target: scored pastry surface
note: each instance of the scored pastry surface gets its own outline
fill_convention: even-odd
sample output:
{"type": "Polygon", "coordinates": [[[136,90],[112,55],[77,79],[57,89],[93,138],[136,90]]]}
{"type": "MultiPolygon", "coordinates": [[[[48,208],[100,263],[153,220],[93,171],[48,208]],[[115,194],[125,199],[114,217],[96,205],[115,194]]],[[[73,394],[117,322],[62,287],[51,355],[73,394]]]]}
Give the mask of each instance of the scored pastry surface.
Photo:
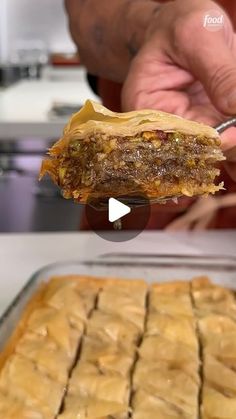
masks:
{"type": "Polygon", "coordinates": [[[191,281],[175,281],[167,283],[155,283],[150,286],[143,280],[128,281],[117,278],[99,278],[76,276],[66,276],[52,279],[41,287],[28,304],[10,341],[0,355],[0,417],[6,419],[111,419],[236,419],[236,306],[234,292],[212,283],[206,277],[196,278],[191,281]]]}
{"type": "Polygon", "coordinates": [[[198,319],[198,327],[202,352],[202,358],[203,364],[202,368],[201,411],[201,415],[202,419],[225,419],[223,418],[232,419],[236,417],[236,394],[235,390],[236,380],[236,319],[235,314],[236,306],[234,292],[213,284],[206,278],[196,278],[192,283],[192,295],[195,306],[198,319]]]}
{"type": "Polygon", "coordinates": [[[190,283],[182,282],[174,284],[154,284],[150,292],[149,303],[147,313],[146,329],[143,338],[139,353],[139,357],[137,361],[133,379],[134,391],[138,393],[139,397],[134,396],[133,401],[134,417],[139,418],[144,417],[145,413],[140,405],[140,391],[143,391],[152,397],[146,399],[146,404],[145,409],[152,412],[153,417],[170,417],[177,418],[180,414],[184,417],[193,419],[197,419],[199,411],[198,401],[200,384],[200,380],[198,375],[199,369],[199,350],[196,332],[196,323],[190,293],[190,283]],[[161,411],[158,403],[155,407],[152,396],[161,400],[161,411]],[[174,309],[178,300],[178,310],[174,309]],[[163,305],[166,307],[163,311],[163,305]]]}

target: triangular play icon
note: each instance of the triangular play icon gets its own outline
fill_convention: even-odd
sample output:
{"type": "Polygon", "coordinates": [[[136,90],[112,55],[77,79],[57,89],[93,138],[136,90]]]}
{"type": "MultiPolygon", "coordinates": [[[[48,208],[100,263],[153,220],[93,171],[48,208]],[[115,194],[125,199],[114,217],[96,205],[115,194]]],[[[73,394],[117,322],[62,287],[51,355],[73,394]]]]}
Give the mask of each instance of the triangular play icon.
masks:
{"type": "Polygon", "coordinates": [[[118,200],[114,198],[109,198],[108,207],[108,214],[109,222],[113,222],[112,223],[118,220],[131,212],[131,208],[118,200]]]}

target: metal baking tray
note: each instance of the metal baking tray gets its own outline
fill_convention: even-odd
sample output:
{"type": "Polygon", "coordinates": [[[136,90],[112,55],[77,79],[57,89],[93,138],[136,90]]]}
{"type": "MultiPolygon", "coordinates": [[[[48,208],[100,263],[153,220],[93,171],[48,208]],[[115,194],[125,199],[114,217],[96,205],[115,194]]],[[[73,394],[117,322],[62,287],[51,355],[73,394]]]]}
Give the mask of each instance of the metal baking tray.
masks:
{"type": "Polygon", "coordinates": [[[34,293],[39,285],[42,281],[47,281],[53,276],[66,275],[73,274],[118,277],[123,277],[129,279],[142,278],[149,282],[160,281],[167,281],[180,279],[189,280],[195,276],[204,275],[208,275],[212,281],[216,283],[232,289],[236,289],[236,257],[230,256],[196,256],[174,255],[142,254],[132,254],[113,253],[103,255],[96,259],[92,260],[71,261],[60,263],[55,263],[44,267],[33,274],[22,290],[16,297],[0,319],[0,351],[12,333],[19,319],[24,306],[34,293]]]}

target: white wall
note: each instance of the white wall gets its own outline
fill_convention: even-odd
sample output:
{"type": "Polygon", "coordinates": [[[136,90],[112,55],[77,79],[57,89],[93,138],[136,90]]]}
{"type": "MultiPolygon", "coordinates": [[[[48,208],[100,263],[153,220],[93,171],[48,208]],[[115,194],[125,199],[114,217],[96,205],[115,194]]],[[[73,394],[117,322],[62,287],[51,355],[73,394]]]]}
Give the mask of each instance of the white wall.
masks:
{"type": "Polygon", "coordinates": [[[59,52],[57,51],[70,52],[75,51],[75,47],[70,37],[68,29],[67,17],[64,8],[64,4],[63,0],[0,0],[0,28],[0,38],[1,36],[0,44],[5,44],[0,47],[0,51],[5,50],[7,45],[9,56],[14,47],[16,41],[33,40],[40,40],[46,43],[47,47],[50,51],[59,52]],[[5,2],[7,16],[7,22],[3,12],[5,2]],[[4,31],[4,25],[1,25],[3,19],[6,27],[4,31]]]}
{"type": "Polygon", "coordinates": [[[8,52],[7,27],[7,0],[0,0],[0,61],[3,61],[7,59],[8,52]]]}

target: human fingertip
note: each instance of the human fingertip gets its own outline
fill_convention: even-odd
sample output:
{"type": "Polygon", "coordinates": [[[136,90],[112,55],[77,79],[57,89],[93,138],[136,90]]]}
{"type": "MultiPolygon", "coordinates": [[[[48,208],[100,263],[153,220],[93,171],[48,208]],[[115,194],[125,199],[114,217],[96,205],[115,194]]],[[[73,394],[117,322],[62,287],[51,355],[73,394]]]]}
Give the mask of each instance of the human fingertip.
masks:
{"type": "Polygon", "coordinates": [[[235,127],[231,127],[221,134],[221,147],[224,152],[225,152],[231,149],[236,146],[236,129],[235,127]]]}
{"type": "Polygon", "coordinates": [[[233,91],[228,95],[225,98],[223,102],[224,108],[225,108],[224,111],[231,115],[232,115],[236,114],[236,90],[234,91],[233,91]]]}

